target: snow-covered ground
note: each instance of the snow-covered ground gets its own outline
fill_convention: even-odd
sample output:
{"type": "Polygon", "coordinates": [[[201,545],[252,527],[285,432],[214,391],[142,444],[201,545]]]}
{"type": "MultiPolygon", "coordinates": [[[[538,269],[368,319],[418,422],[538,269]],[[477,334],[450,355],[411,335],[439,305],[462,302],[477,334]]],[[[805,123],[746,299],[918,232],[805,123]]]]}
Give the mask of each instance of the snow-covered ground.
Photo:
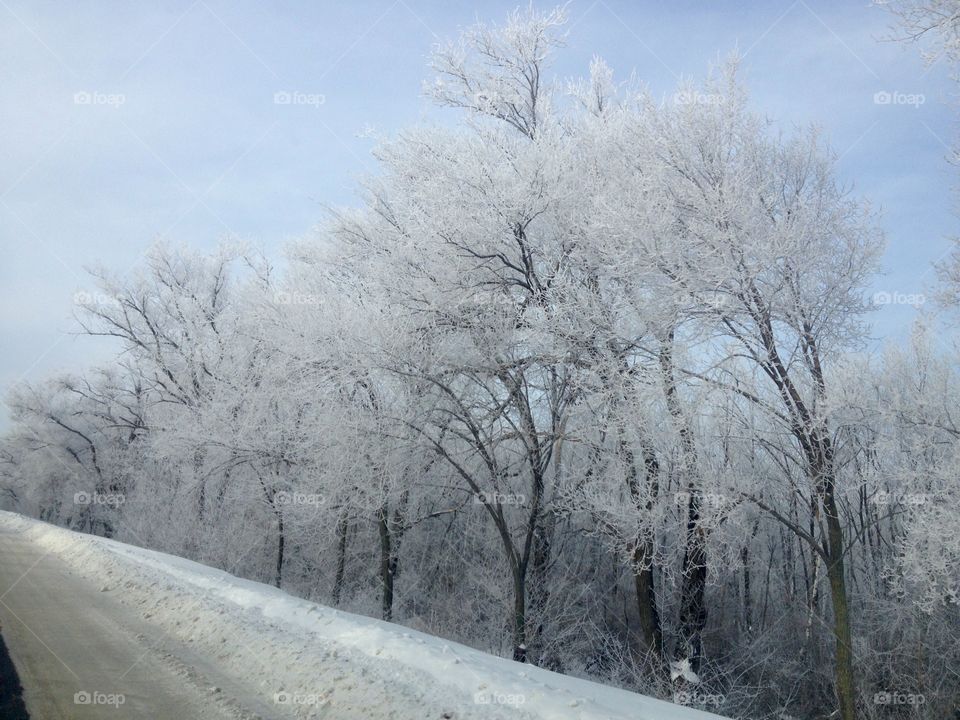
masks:
{"type": "Polygon", "coordinates": [[[393,624],[343,612],[293,597],[270,586],[246,580],[182,558],[73,532],[8,512],[0,512],[0,526],[25,536],[43,552],[56,555],[104,594],[137,609],[141,616],[242,682],[248,691],[257,692],[276,709],[276,717],[431,719],[435,718],[523,718],[551,720],[714,720],[720,717],[629,692],[523,665],[393,624]]]}

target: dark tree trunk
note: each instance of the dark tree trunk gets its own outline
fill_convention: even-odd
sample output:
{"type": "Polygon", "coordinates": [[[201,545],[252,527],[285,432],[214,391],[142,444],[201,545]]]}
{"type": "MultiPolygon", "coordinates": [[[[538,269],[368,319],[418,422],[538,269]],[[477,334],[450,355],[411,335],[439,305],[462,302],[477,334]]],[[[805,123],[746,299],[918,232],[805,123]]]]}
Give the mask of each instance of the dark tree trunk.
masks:
{"type": "Polygon", "coordinates": [[[541,516],[541,521],[535,531],[532,569],[533,580],[531,590],[530,615],[535,628],[529,644],[535,663],[553,670],[559,670],[558,661],[545,659],[544,624],[550,593],[549,578],[548,576],[552,550],[552,541],[556,520],[553,511],[547,511],[541,516]]]}
{"type": "Polygon", "coordinates": [[[520,662],[527,662],[526,631],[526,587],[525,568],[514,569],[514,601],[513,624],[513,660],[520,662]]]}
{"type": "Polygon", "coordinates": [[[680,641],[676,648],[676,660],[689,660],[692,671],[699,674],[702,660],[702,634],[707,618],[707,609],[704,601],[707,571],[705,549],[705,534],[699,523],[699,512],[700,494],[692,491],[688,504],[687,541],[682,566],[682,580],[680,611],[680,641]]]}
{"type": "Polygon", "coordinates": [[[206,493],[206,479],[203,474],[204,452],[202,448],[198,448],[194,453],[193,458],[193,462],[194,476],[199,478],[197,494],[197,512],[198,520],[202,523],[205,517],[206,493]]]}
{"type": "Polygon", "coordinates": [[[395,576],[398,562],[393,550],[392,536],[389,519],[389,510],[385,504],[378,511],[378,529],[380,541],[380,567],[379,572],[382,589],[381,598],[381,616],[383,620],[391,621],[394,599],[394,590],[395,576]]]}
{"type": "Polygon", "coordinates": [[[753,631],[752,608],[752,600],[750,560],[748,547],[744,546],[741,551],[741,559],[743,567],[743,618],[745,635],[750,639],[753,631]]]}
{"type": "Polygon", "coordinates": [[[277,588],[281,588],[283,563],[284,563],[285,537],[282,510],[278,508],[275,510],[277,517],[278,535],[275,577],[274,583],[277,588]]]}
{"type": "MultiPolygon", "coordinates": [[[[823,505],[827,528],[826,548],[807,533],[809,545],[821,553],[827,567],[828,578],[830,583],[836,645],[835,656],[835,686],[840,720],[856,720],[856,684],[852,658],[852,633],[844,566],[845,545],[842,526],[837,505],[834,454],[830,433],[826,425],[811,412],[792,379],[778,352],[769,310],[758,301],[755,314],[766,356],[764,369],[775,384],[793,420],[793,432],[806,458],[811,481],[819,500],[823,505]]],[[[806,362],[810,370],[817,399],[822,401],[826,396],[826,387],[816,339],[812,335],[809,325],[805,324],[803,340],[806,362]]],[[[752,287],[753,297],[760,298],[760,292],[752,287]]]]}
{"type": "MultiPolygon", "coordinates": [[[[645,646],[644,653],[652,652],[657,663],[663,660],[663,637],[657,602],[653,564],[654,558],[653,536],[651,531],[644,530],[632,547],[631,561],[638,613],[645,646]]],[[[631,497],[637,509],[651,513],[653,506],[653,499],[658,494],[659,482],[659,463],[652,449],[643,447],[644,465],[649,495],[648,499],[643,503],[639,489],[634,455],[621,435],[620,447],[628,466],[627,480],[631,497]]]]}
{"type": "Polygon", "coordinates": [[[635,546],[633,560],[634,568],[634,582],[637,604],[641,627],[647,652],[653,652],[656,660],[660,661],[663,657],[663,637],[657,603],[653,569],[650,565],[649,557],[652,552],[647,541],[641,541],[635,546]]]}
{"type": "Polygon", "coordinates": [[[665,385],[665,398],[668,409],[678,428],[680,440],[682,477],[686,480],[687,495],[685,548],[682,566],[682,579],[679,622],[680,638],[675,650],[676,660],[688,660],[692,671],[699,674],[702,658],[702,634],[706,625],[707,613],[705,595],[707,571],[706,556],[706,532],[700,523],[701,505],[702,501],[698,466],[693,432],[685,417],[677,391],[672,356],[673,335],[672,330],[663,341],[659,361],[665,385]]]}
{"type": "Polygon", "coordinates": [[[336,529],[337,535],[337,559],[334,582],[332,593],[332,601],[335,606],[339,606],[341,601],[345,576],[348,524],[346,512],[343,512],[338,520],[336,529]]]}
{"type": "Polygon", "coordinates": [[[741,561],[743,569],[743,615],[744,631],[747,638],[752,640],[753,634],[753,614],[752,580],[750,544],[755,538],[759,529],[759,521],[755,521],[748,539],[741,550],[741,561]]]}
{"type": "Polygon", "coordinates": [[[828,539],[827,558],[827,571],[830,584],[834,621],[834,633],[836,642],[835,659],[835,681],[841,720],[856,720],[856,691],[852,652],[852,634],[844,566],[844,552],[845,544],[835,497],[835,483],[832,477],[827,478],[824,500],[828,539]]]}

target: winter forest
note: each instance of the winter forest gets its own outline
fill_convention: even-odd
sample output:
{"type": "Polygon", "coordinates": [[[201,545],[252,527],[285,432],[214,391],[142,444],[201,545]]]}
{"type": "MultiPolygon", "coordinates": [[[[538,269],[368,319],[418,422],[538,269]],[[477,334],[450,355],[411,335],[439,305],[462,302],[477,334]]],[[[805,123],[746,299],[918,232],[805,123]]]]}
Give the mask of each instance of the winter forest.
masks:
{"type": "MultiPolygon", "coordinates": [[[[375,172],[362,182],[362,205],[331,210],[313,234],[286,246],[282,267],[252,245],[227,240],[212,253],[160,240],[130,274],[94,269],[76,317],[76,329],[117,349],[112,362],[9,389],[10,427],[0,442],[0,506],[63,526],[181,555],[331,606],[392,621],[524,662],[736,718],[953,718],[960,713],[960,409],[960,249],[936,267],[938,301],[904,342],[865,352],[874,302],[868,291],[884,248],[883,224],[870,203],[838,179],[835,154],[818,130],[783,127],[752,103],[733,56],[665,99],[647,92],[642,77],[620,76],[599,57],[574,81],[554,78],[551,62],[564,51],[567,10],[524,6],[505,19],[492,17],[433,49],[423,89],[443,111],[441,123],[421,123],[378,141],[375,172]]],[[[933,1],[892,14],[906,38],[935,38],[949,56],[957,55],[960,6],[933,1]]]]}

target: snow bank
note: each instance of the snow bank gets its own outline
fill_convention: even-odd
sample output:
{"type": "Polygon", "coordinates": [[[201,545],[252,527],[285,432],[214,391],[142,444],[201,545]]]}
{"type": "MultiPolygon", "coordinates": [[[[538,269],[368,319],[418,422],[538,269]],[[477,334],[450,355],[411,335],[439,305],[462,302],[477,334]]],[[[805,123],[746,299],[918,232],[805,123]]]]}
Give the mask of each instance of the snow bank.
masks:
{"type": "Polygon", "coordinates": [[[138,609],[143,616],[268,697],[283,717],[378,718],[521,718],[553,720],[723,720],[718,716],[507,660],[393,624],[347,613],[293,597],[271,586],[249,581],[186,559],[70,531],[8,512],[0,512],[0,525],[23,534],[45,550],[62,558],[77,572],[100,585],[99,589],[138,609]]]}

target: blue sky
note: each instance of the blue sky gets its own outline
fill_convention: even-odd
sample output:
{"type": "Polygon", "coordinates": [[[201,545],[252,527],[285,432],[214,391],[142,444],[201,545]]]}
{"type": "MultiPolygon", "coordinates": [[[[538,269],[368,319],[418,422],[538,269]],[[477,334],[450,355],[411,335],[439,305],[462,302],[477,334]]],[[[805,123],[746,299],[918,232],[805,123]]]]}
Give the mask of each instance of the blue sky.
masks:
{"type": "MultiPolygon", "coordinates": [[[[277,254],[285,241],[302,236],[322,218],[322,206],[355,203],[356,177],[373,170],[367,127],[384,134],[443,115],[419,94],[431,45],[478,19],[499,21],[518,3],[391,0],[262,3],[190,0],[145,3],[0,0],[0,356],[0,390],[21,379],[37,380],[56,370],[79,370],[111,352],[102,342],[72,335],[73,294],[90,287],[83,268],[101,264],[119,273],[131,268],[158,237],[209,248],[225,236],[240,237],[277,254]],[[323,104],[275,104],[275,92],[323,96],[323,104]]],[[[702,78],[710,63],[738,48],[754,106],[786,129],[813,123],[821,126],[838,154],[841,177],[879,208],[889,244],[876,292],[930,294],[932,262],[944,254],[959,222],[954,214],[957,170],[945,161],[957,130],[956,88],[945,65],[924,66],[917,48],[884,41],[891,18],[866,0],[770,2],[577,0],[570,4],[570,39],[554,67],[561,78],[584,74],[593,55],[602,55],[622,79],[634,71],[658,94],[671,95],[679,77],[702,78]],[[892,94],[891,104],[874,102],[878,91],[892,94]]],[[[876,344],[905,337],[916,311],[909,305],[888,305],[874,315],[876,344]]]]}

